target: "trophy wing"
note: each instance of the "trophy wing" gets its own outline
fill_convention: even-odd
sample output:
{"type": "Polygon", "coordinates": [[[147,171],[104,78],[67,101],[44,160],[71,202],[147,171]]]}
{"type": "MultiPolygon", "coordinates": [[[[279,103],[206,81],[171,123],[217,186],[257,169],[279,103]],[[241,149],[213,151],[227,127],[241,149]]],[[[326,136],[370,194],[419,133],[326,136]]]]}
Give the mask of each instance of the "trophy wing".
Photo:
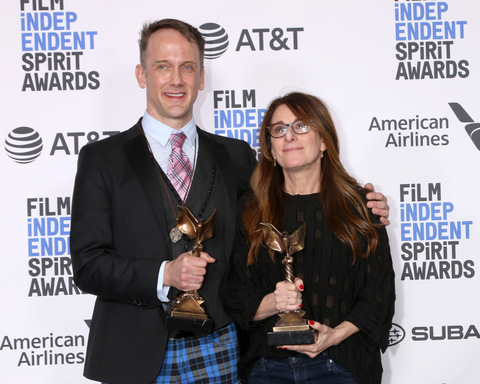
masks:
{"type": "Polygon", "coordinates": [[[272,249],[281,253],[285,252],[285,247],[282,240],[283,236],[272,224],[268,223],[260,223],[264,236],[264,241],[267,246],[272,249]]]}
{"type": "Polygon", "coordinates": [[[178,211],[177,226],[181,232],[187,235],[191,240],[197,236],[197,227],[196,229],[197,219],[193,215],[188,208],[182,206],[178,206],[178,211]]]}
{"type": "Polygon", "coordinates": [[[306,232],[306,225],[304,222],[303,225],[294,232],[293,234],[288,237],[289,251],[289,255],[291,255],[303,249],[304,248],[304,244],[306,232]]]}
{"type": "Polygon", "coordinates": [[[201,243],[206,240],[212,238],[214,235],[215,221],[215,217],[216,211],[215,209],[212,215],[208,220],[204,222],[202,226],[202,230],[199,237],[198,242],[201,243]]]}

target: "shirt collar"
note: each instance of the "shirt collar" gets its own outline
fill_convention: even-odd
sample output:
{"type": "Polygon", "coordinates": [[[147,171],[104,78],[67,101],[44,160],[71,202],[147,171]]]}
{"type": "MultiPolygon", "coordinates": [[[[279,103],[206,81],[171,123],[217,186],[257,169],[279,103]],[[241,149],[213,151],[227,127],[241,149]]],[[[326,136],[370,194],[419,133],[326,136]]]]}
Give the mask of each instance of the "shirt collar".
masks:
{"type": "Polygon", "coordinates": [[[195,121],[193,115],[191,120],[183,127],[179,130],[172,128],[149,115],[147,111],[145,111],[142,122],[144,132],[150,136],[163,146],[167,146],[169,141],[171,133],[182,131],[186,136],[186,143],[193,147],[195,143],[197,137],[197,133],[195,121]]]}

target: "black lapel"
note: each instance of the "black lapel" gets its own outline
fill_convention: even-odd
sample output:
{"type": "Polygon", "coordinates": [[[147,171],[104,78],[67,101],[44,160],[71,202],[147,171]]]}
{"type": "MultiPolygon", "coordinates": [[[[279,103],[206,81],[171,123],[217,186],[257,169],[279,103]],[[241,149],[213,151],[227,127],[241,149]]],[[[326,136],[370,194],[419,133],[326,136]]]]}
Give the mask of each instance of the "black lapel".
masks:
{"type": "Polygon", "coordinates": [[[225,244],[225,249],[227,256],[229,256],[232,248],[235,232],[237,201],[237,186],[233,164],[231,158],[226,149],[225,146],[213,140],[203,131],[197,126],[197,131],[199,135],[201,143],[205,145],[207,152],[208,150],[217,169],[217,176],[223,187],[226,200],[227,214],[225,244]]]}
{"type": "Polygon", "coordinates": [[[156,169],[153,157],[150,152],[147,145],[146,139],[143,135],[139,129],[137,135],[124,145],[124,150],[140,183],[151,206],[160,228],[160,231],[166,243],[169,244],[168,233],[168,229],[166,224],[160,188],[157,180],[156,169]]]}

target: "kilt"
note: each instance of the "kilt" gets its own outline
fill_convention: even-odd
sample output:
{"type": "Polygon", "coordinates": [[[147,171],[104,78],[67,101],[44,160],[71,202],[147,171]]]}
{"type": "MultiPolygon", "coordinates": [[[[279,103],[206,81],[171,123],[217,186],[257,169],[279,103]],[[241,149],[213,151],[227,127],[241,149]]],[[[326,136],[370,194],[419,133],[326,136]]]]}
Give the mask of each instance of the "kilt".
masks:
{"type": "Polygon", "coordinates": [[[189,337],[182,339],[170,339],[168,342],[162,368],[158,377],[152,384],[169,383],[189,383],[222,384],[239,383],[237,372],[237,364],[239,356],[237,333],[234,324],[229,325],[201,338],[189,337]]]}

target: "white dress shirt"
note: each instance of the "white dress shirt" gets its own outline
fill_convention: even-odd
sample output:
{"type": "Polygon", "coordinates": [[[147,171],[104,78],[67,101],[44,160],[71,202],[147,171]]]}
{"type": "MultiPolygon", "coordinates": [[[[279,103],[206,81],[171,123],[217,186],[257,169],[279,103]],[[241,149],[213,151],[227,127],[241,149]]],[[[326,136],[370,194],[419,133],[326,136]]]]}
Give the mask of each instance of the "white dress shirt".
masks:
{"type": "MultiPolygon", "coordinates": [[[[168,175],[167,171],[168,167],[168,162],[172,149],[170,141],[170,136],[172,133],[182,131],[186,136],[182,149],[189,159],[194,173],[195,171],[196,150],[198,154],[198,135],[195,122],[193,117],[186,125],[179,130],[174,129],[164,124],[152,117],[145,111],[142,122],[143,129],[152,152],[155,159],[166,175],[168,175]]],[[[157,297],[163,302],[168,302],[169,300],[167,296],[170,286],[164,286],[163,282],[165,266],[170,261],[164,261],[161,266],[159,273],[157,285],[157,297]]]]}

